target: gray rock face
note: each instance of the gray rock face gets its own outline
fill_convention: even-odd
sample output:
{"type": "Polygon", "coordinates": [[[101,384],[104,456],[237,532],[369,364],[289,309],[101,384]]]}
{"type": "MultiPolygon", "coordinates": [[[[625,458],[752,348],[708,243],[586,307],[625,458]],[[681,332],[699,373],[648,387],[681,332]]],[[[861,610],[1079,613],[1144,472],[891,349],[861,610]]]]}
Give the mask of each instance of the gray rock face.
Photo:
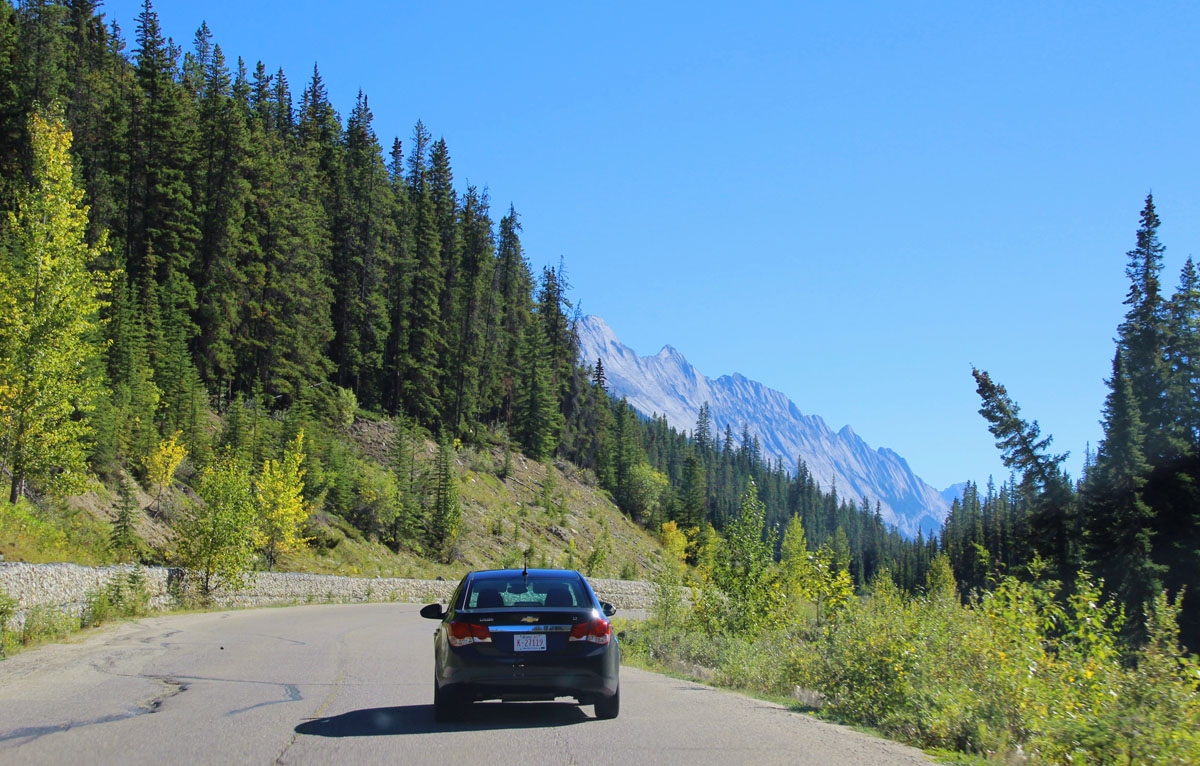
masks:
{"type": "Polygon", "coordinates": [[[945,497],[913,473],[904,458],[888,448],[872,449],[848,425],[835,433],[819,415],[806,415],[782,393],[736,373],[711,379],[698,372],[678,351],[669,345],[653,356],[641,357],[618,339],[601,317],[587,316],[578,325],[582,362],[591,365],[602,358],[610,391],[646,415],[663,415],[676,430],[693,431],[702,404],[709,403],[715,436],[728,426],[739,439],[744,425],[759,439],[764,455],[794,470],[801,459],[824,489],[836,485],[840,497],[879,503],[883,518],[909,537],[939,529],[950,507],[945,497]]]}

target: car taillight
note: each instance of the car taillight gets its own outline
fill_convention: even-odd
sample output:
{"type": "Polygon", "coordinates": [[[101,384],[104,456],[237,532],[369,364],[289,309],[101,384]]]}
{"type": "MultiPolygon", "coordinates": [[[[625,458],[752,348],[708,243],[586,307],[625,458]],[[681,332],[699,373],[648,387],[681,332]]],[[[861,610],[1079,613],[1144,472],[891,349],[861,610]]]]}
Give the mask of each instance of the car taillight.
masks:
{"type": "Polygon", "coordinates": [[[451,646],[459,647],[475,643],[492,642],[488,626],[455,621],[448,624],[448,639],[451,646]]]}
{"type": "Polygon", "coordinates": [[[602,645],[608,644],[611,638],[611,625],[607,619],[598,618],[590,621],[574,625],[570,631],[569,641],[586,641],[602,645]]]}

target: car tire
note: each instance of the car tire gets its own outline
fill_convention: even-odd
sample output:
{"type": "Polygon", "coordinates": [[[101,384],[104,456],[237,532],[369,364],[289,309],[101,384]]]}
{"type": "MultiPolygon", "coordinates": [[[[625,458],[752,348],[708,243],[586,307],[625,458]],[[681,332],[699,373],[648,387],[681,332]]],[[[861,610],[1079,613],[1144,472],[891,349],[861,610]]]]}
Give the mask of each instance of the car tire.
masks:
{"type": "Polygon", "coordinates": [[[434,689],[434,719],[438,722],[446,722],[458,720],[461,716],[462,710],[461,702],[452,693],[441,690],[435,682],[434,689]]]}
{"type": "Polygon", "coordinates": [[[620,705],[620,694],[619,689],[611,697],[601,697],[596,700],[594,704],[595,715],[599,719],[614,719],[618,717],[620,705]]]}

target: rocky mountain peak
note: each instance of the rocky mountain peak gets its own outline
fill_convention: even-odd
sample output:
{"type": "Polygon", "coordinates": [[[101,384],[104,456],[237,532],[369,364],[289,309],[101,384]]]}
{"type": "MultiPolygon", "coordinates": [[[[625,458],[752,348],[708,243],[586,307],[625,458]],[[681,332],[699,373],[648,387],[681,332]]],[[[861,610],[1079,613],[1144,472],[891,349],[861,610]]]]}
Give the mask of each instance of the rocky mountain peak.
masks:
{"type": "Polygon", "coordinates": [[[633,407],[647,416],[662,415],[678,431],[692,431],[703,403],[709,404],[714,432],[723,432],[727,426],[738,435],[744,426],[759,439],[764,455],[773,461],[777,458],[794,471],[801,459],[823,488],[836,484],[840,496],[879,505],[884,519],[909,537],[938,530],[949,509],[948,499],[913,473],[905,460],[891,449],[872,449],[848,424],[835,433],[819,415],[806,415],[787,396],[737,372],[713,380],[697,371],[677,349],[667,344],[654,356],[639,357],[635,351],[622,343],[601,317],[585,316],[578,324],[581,360],[590,365],[602,359],[611,393],[625,397],[633,407]]]}

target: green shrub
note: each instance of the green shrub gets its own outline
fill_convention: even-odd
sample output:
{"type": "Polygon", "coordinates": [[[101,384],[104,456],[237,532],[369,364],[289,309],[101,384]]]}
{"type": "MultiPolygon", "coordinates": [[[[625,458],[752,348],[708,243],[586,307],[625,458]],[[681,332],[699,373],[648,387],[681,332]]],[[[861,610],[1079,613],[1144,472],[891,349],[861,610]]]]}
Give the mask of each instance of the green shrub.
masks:
{"type": "Polygon", "coordinates": [[[113,604],[107,589],[101,589],[88,594],[85,608],[80,619],[80,627],[85,628],[98,626],[111,619],[116,610],[113,604]]]}
{"type": "Polygon", "coordinates": [[[97,626],[116,618],[129,618],[144,615],[149,611],[149,594],[145,581],[145,573],[139,566],[129,570],[115,574],[106,587],[88,594],[86,606],[80,620],[80,626],[84,628],[97,626]]]}
{"type": "Polygon", "coordinates": [[[1068,594],[1055,583],[1036,585],[1006,577],[992,592],[962,604],[947,566],[935,560],[924,596],[903,595],[886,573],[874,580],[865,596],[851,599],[832,620],[818,623],[812,610],[793,610],[792,623],[779,627],[763,625],[754,630],[720,630],[720,610],[737,608],[706,595],[692,609],[681,601],[673,569],[659,579],[656,598],[646,622],[624,624],[623,647],[633,659],[763,694],[790,695],[796,687],[819,692],[825,714],[843,721],[873,726],[889,735],[923,747],[948,749],[1002,760],[1019,751],[1036,763],[1108,764],[1123,763],[1200,764],[1200,659],[1185,654],[1178,644],[1178,607],[1160,595],[1149,612],[1150,643],[1122,656],[1120,613],[1084,574],[1068,594]]]}
{"type": "Polygon", "coordinates": [[[27,646],[44,641],[61,640],[80,628],[80,619],[74,616],[46,606],[34,606],[27,609],[25,613],[25,620],[18,634],[18,639],[22,645],[27,646]]]}
{"type": "Polygon", "coordinates": [[[9,647],[10,634],[8,630],[8,625],[16,611],[17,602],[4,591],[0,588],[0,658],[4,657],[9,647]]]}

